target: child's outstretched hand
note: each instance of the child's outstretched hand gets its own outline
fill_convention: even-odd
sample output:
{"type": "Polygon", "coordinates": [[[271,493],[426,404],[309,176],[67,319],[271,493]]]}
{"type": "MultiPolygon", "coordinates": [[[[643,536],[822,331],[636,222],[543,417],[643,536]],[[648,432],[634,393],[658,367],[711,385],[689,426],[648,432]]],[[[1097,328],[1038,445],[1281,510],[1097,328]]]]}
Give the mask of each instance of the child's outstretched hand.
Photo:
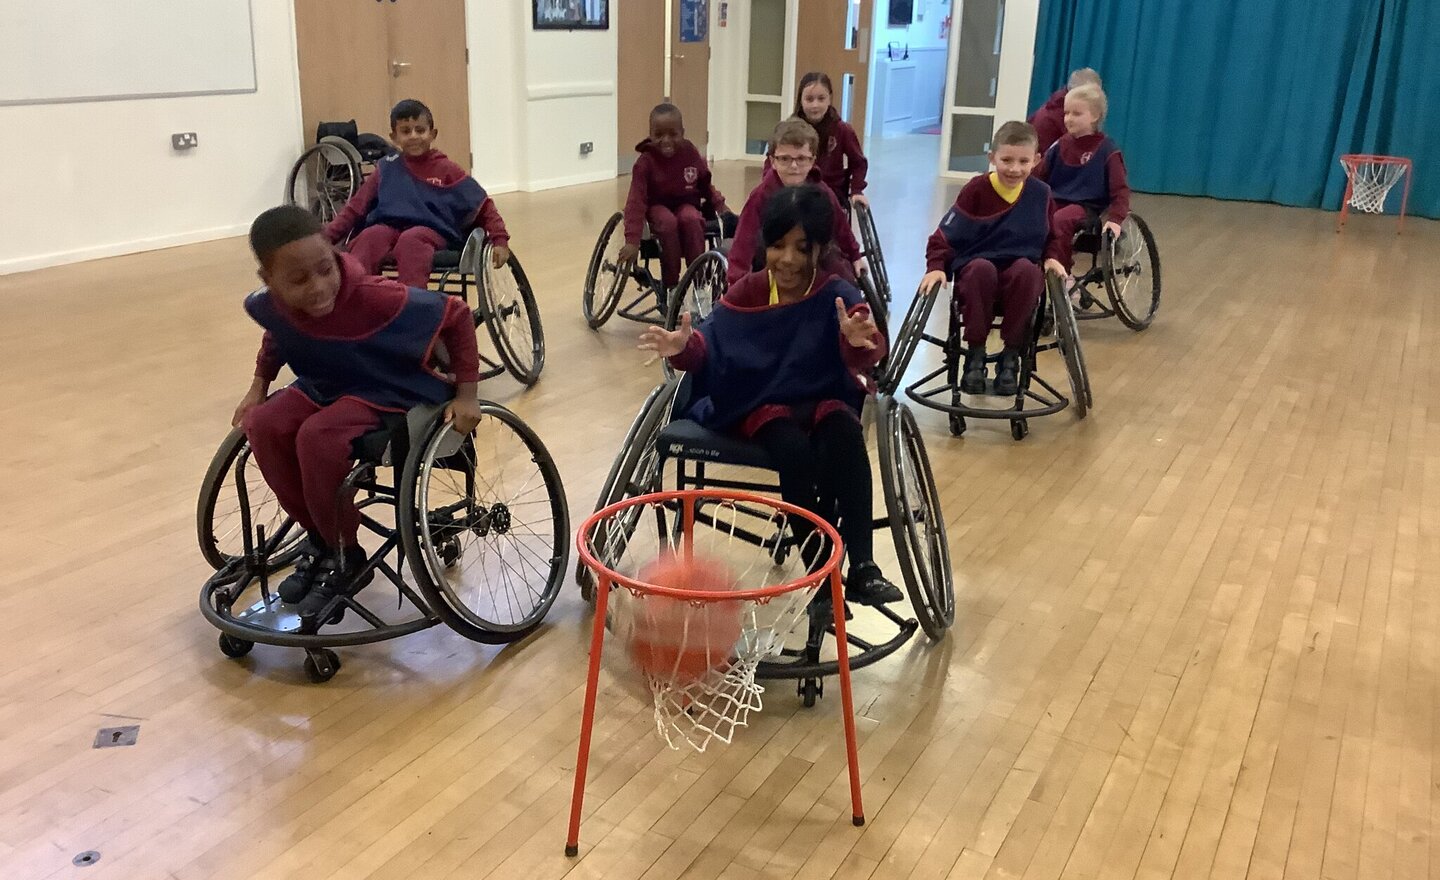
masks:
{"type": "Polygon", "coordinates": [[[1122,230],[1121,226],[1119,223],[1112,220],[1105,223],[1103,229],[1109,232],[1117,239],[1121,236],[1122,230]]]}
{"type": "Polygon", "coordinates": [[[494,245],[491,249],[491,258],[492,264],[495,269],[500,269],[507,263],[510,257],[510,251],[507,245],[494,245]]]}
{"type": "Polygon", "coordinates": [[[947,280],[947,276],[945,272],[941,270],[933,270],[925,274],[920,283],[919,292],[924,295],[929,296],[934,295],[947,280]]]}
{"type": "Polygon", "coordinates": [[[445,420],[450,423],[455,431],[462,434],[468,434],[475,429],[481,419],[482,415],[478,401],[471,395],[458,396],[447,405],[444,415],[445,420]]]}
{"type": "Polygon", "coordinates": [[[628,244],[623,245],[618,254],[617,261],[621,266],[631,266],[636,260],[639,253],[639,244],[628,244]]]}
{"type": "Polygon", "coordinates": [[[873,336],[879,331],[869,311],[858,312],[853,315],[849,313],[843,299],[837,296],[835,301],[840,330],[845,339],[852,347],[869,350],[876,348],[873,336]]]}
{"type": "Polygon", "coordinates": [[[692,334],[691,319],[688,311],[681,314],[680,326],[674,331],[668,331],[659,326],[649,326],[640,335],[639,349],[653,352],[662,357],[674,357],[684,350],[692,334]]]}

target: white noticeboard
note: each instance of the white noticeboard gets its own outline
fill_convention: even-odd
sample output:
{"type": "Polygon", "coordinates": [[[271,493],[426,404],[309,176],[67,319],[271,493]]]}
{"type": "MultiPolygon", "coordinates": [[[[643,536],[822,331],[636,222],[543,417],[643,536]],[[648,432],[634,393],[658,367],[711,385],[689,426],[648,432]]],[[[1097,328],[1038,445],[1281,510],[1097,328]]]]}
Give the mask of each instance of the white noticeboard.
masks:
{"type": "Polygon", "coordinates": [[[0,104],[36,104],[256,91],[256,78],[250,0],[0,0],[0,104]]]}

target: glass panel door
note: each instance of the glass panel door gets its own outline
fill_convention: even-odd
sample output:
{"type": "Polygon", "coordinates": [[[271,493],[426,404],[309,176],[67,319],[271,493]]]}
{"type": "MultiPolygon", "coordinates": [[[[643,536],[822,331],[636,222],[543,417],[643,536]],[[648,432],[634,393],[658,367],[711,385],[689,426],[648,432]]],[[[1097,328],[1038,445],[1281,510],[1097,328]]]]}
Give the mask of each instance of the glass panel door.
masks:
{"type": "Polygon", "coordinates": [[[956,0],[953,6],[946,89],[945,112],[942,119],[942,143],[947,144],[941,155],[941,175],[962,178],[987,171],[992,134],[1004,120],[1025,118],[1025,96],[1028,92],[1038,0],[956,0]]]}

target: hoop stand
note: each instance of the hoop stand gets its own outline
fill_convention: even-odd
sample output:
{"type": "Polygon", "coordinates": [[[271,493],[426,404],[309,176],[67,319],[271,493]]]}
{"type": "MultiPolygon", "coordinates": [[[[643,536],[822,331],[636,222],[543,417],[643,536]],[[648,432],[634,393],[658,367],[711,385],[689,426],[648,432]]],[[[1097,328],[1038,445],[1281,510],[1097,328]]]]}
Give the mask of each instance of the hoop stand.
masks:
{"type": "MultiPolygon", "coordinates": [[[[1336,231],[1337,235],[1343,231],[1354,197],[1354,185],[1359,166],[1368,165],[1393,165],[1402,167],[1400,174],[1404,179],[1401,205],[1396,232],[1397,236],[1402,233],[1408,205],[1408,201],[1413,175],[1413,163],[1409,158],[1392,156],[1357,154],[1347,154],[1340,157],[1340,161],[1346,172],[1347,182],[1337,223],[1336,231]]],[[[1389,187],[1387,186],[1384,193],[1388,195],[1389,187]]],[[[1380,199],[1383,206],[1384,195],[1380,199]]]]}

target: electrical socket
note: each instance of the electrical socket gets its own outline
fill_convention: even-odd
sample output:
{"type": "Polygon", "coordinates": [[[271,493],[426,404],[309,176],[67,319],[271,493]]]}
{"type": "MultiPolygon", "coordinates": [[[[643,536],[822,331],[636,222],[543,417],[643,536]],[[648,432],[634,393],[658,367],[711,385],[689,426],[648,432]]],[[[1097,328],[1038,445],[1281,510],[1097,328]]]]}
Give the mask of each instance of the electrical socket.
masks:
{"type": "Polygon", "coordinates": [[[193,148],[198,146],[198,135],[194,132],[172,133],[171,140],[173,149],[179,151],[193,148]]]}
{"type": "Polygon", "coordinates": [[[592,154],[594,147],[593,142],[585,141],[587,142],[581,142],[580,147],[580,153],[582,156],[592,154]]]}

